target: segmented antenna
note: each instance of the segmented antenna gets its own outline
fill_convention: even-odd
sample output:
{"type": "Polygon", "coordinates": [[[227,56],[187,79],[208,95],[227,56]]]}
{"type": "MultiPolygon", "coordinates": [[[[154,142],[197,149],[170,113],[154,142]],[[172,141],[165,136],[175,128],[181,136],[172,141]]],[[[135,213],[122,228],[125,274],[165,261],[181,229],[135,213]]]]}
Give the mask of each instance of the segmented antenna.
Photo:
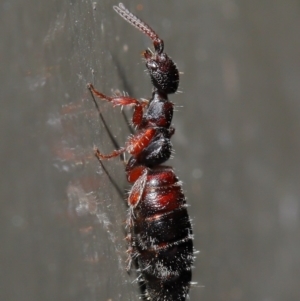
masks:
{"type": "Polygon", "coordinates": [[[132,25],[134,26],[148,36],[149,36],[153,43],[155,50],[159,55],[163,52],[164,46],[163,40],[161,40],[155,32],[150,26],[146,24],[137,17],[130,12],[123,4],[124,3],[119,3],[119,6],[113,6],[113,9],[124,19],[132,25]]]}

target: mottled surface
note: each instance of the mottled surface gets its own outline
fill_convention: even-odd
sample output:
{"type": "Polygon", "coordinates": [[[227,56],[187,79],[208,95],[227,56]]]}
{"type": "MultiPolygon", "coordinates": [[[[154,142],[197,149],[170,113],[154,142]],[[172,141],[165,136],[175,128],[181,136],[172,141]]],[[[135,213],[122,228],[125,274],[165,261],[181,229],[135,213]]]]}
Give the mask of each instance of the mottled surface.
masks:
{"type": "MultiPolygon", "coordinates": [[[[176,153],[170,163],[174,166],[188,198],[189,212],[193,219],[196,249],[200,251],[193,271],[198,287],[191,289],[190,300],[229,301],[298,301],[300,297],[299,281],[300,277],[300,164],[299,159],[300,137],[300,4],[294,0],[190,1],[174,0],[168,8],[167,1],[124,1],[125,5],[153,27],[165,41],[165,50],[174,60],[182,72],[180,88],[184,93],[169,97],[178,106],[174,119],[175,133],[172,139],[176,153]]],[[[112,9],[113,1],[16,1],[1,1],[0,8],[0,80],[1,182],[0,232],[1,238],[0,265],[0,300],[45,301],[49,300],[95,301],[138,300],[139,296],[134,274],[128,276],[125,270],[126,246],[124,239],[125,204],[117,193],[93,156],[94,143],[106,154],[113,148],[86,89],[86,83],[92,81],[98,89],[108,94],[114,89],[127,90],[132,96],[147,98],[151,96],[151,84],[141,60],[141,51],[151,46],[149,40],[122,20],[112,9]]],[[[119,143],[123,145],[129,132],[118,108],[113,109],[107,104],[100,106],[119,143]]],[[[126,184],[122,163],[117,159],[105,163],[111,175],[122,188],[126,184]]]]}

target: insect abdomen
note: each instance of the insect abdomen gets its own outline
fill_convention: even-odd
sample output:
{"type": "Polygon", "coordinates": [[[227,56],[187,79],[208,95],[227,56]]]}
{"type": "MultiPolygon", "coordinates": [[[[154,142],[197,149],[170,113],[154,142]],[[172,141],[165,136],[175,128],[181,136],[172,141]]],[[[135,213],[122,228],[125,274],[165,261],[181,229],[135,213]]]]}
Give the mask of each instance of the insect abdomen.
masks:
{"type": "Polygon", "coordinates": [[[192,231],[189,217],[187,212],[185,198],[181,188],[181,184],[170,167],[161,166],[161,168],[148,171],[146,182],[142,196],[138,204],[133,210],[131,220],[132,221],[131,232],[134,251],[138,257],[138,262],[146,287],[146,294],[151,300],[156,301],[162,300],[167,301],[178,301],[185,300],[190,285],[191,277],[191,268],[193,261],[193,254],[192,231]]]}

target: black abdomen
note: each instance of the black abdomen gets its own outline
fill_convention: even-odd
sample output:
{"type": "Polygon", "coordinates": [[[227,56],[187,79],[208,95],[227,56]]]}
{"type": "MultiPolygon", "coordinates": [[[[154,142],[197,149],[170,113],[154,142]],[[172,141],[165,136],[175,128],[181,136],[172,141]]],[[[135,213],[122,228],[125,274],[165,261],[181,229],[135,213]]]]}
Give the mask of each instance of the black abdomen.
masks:
{"type": "Polygon", "coordinates": [[[131,219],[132,225],[130,230],[132,239],[133,250],[137,256],[138,265],[142,275],[146,288],[146,296],[152,301],[181,301],[185,300],[190,286],[191,276],[191,267],[193,263],[193,251],[192,230],[190,220],[187,212],[185,198],[180,183],[170,167],[161,166],[159,169],[148,171],[146,183],[141,199],[135,208],[133,208],[131,219]]]}

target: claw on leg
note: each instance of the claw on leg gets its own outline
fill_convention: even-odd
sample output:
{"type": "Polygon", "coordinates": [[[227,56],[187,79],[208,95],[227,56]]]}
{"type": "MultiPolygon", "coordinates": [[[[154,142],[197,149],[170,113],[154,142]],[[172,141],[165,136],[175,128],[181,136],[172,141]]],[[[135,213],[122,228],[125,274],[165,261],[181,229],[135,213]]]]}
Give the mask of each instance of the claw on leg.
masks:
{"type": "Polygon", "coordinates": [[[94,148],[95,155],[99,161],[103,160],[104,159],[108,159],[113,158],[118,156],[126,151],[125,147],[123,147],[118,150],[114,150],[111,154],[105,155],[100,152],[98,148],[94,148]]]}

